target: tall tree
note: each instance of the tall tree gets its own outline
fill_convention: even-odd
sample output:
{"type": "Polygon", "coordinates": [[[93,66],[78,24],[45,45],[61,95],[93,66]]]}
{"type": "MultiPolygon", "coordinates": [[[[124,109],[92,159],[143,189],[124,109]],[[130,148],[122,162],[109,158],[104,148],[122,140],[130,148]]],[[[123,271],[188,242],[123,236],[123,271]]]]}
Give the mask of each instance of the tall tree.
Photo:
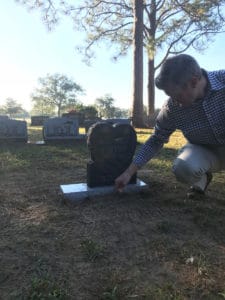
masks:
{"type": "Polygon", "coordinates": [[[144,34],[145,47],[148,55],[148,114],[150,115],[154,113],[155,105],[155,94],[154,79],[156,70],[160,67],[170,54],[176,54],[183,53],[191,47],[199,51],[206,49],[208,47],[208,43],[212,41],[216,34],[224,31],[225,20],[223,11],[225,2],[224,0],[191,0],[193,1],[185,0],[158,0],[146,1],[145,9],[144,34]],[[155,58],[157,58],[158,64],[155,63],[155,58]]]}
{"type": "Polygon", "coordinates": [[[57,108],[57,115],[60,116],[63,108],[73,105],[76,105],[78,100],[77,97],[78,94],[83,93],[83,90],[80,85],[79,85],[64,75],[56,73],[52,75],[48,75],[45,77],[39,78],[39,83],[40,87],[35,90],[32,96],[32,101],[38,105],[45,105],[50,108],[57,108]]]}
{"type": "MultiPolygon", "coordinates": [[[[208,47],[208,42],[212,40],[216,34],[224,30],[225,21],[223,11],[225,0],[144,0],[144,44],[148,57],[148,114],[154,112],[155,105],[154,86],[154,76],[156,71],[170,54],[176,54],[185,52],[190,46],[200,51],[208,47]],[[154,62],[157,57],[157,64],[154,62]]],[[[133,0],[115,0],[111,1],[95,0],[89,0],[71,1],[64,1],[48,0],[44,1],[36,0],[29,1],[21,0],[16,1],[23,3],[29,7],[41,9],[45,21],[50,27],[56,24],[62,15],[67,15],[73,19],[77,29],[82,30],[86,33],[86,39],[82,48],[85,49],[85,55],[89,60],[93,55],[94,45],[99,42],[104,41],[109,42],[115,46],[115,58],[126,53],[132,43],[132,28],[134,20],[133,0]]]]}
{"type": "Polygon", "coordinates": [[[143,27],[143,10],[144,4],[143,0],[133,0],[134,13],[133,32],[133,96],[132,117],[132,121],[135,126],[140,128],[144,126],[143,111],[143,27]]]}

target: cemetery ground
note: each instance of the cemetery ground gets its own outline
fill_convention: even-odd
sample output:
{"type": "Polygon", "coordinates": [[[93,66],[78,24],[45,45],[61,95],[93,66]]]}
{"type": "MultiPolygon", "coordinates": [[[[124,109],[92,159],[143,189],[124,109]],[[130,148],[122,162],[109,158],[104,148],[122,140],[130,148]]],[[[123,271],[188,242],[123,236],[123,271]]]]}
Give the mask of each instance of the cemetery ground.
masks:
{"type": "MultiPolygon", "coordinates": [[[[86,182],[86,164],[89,156],[85,142],[79,142],[72,145],[62,145],[8,144],[0,145],[0,200],[1,204],[0,217],[1,236],[0,241],[0,300],[25,299],[118,300],[135,299],[161,300],[172,299],[225,299],[225,196],[224,173],[215,174],[205,200],[200,199],[195,201],[186,199],[186,186],[177,183],[170,169],[179,148],[185,142],[180,132],[176,132],[157,157],[139,171],[138,177],[149,185],[149,190],[136,194],[115,194],[87,199],[81,203],[74,205],[65,202],[60,192],[59,185],[86,182]]],[[[32,143],[41,139],[41,127],[29,127],[29,138],[32,143]]],[[[143,142],[149,135],[151,130],[137,129],[139,142],[143,142]]]]}

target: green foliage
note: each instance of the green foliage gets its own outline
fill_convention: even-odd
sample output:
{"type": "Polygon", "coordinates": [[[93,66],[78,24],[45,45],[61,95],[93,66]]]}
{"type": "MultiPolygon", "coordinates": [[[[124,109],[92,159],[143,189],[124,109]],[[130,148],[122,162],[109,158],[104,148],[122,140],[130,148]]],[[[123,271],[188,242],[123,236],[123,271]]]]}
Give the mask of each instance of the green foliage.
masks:
{"type": "Polygon", "coordinates": [[[52,105],[45,102],[44,99],[35,97],[32,98],[33,104],[31,111],[31,115],[35,116],[36,115],[43,115],[54,116],[55,114],[55,107],[52,105]]]}
{"type": "MultiPolygon", "coordinates": [[[[200,49],[207,47],[206,42],[213,38],[215,33],[222,32],[225,22],[223,8],[225,1],[217,0],[213,1],[207,0],[195,0],[189,1],[183,0],[179,1],[173,0],[167,0],[163,2],[150,0],[144,2],[144,44],[151,58],[154,58],[160,50],[163,50],[162,60],[171,53],[183,52],[191,46],[200,49]]],[[[126,53],[132,43],[133,13],[133,1],[129,0],[119,1],[106,1],[98,0],[94,2],[90,0],[75,2],[71,5],[71,1],[63,1],[59,3],[56,1],[46,1],[39,6],[39,1],[28,2],[21,0],[16,1],[26,5],[27,7],[41,9],[47,25],[51,27],[57,24],[62,14],[66,14],[73,19],[76,29],[85,31],[86,35],[85,46],[85,54],[90,58],[93,54],[92,49],[97,42],[104,41],[109,42],[111,47],[112,43],[117,51],[116,56],[126,53]]]]}
{"type": "Polygon", "coordinates": [[[32,96],[32,99],[35,104],[35,109],[39,109],[41,114],[48,114],[57,108],[57,113],[59,117],[63,109],[67,108],[71,108],[78,103],[77,95],[83,93],[82,87],[70,79],[66,75],[55,73],[57,74],[49,75],[49,74],[45,77],[39,78],[39,83],[40,87],[35,90],[32,96]]]}
{"type": "Polygon", "coordinates": [[[95,107],[96,106],[90,105],[86,106],[82,105],[78,110],[79,112],[84,114],[84,118],[87,120],[88,119],[93,119],[97,118],[98,111],[97,110],[95,107]]]}
{"type": "Polygon", "coordinates": [[[98,111],[99,115],[99,117],[108,118],[112,118],[114,114],[115,109],[113,105],[115,101],[110,95],[105,95],[105,96],[98,98],[95,101],[95,105],[98,111]]]}
{"type": "Polygon", "coordinates": [[[119,108],[114,106],[115,99],[110,95],[106,94],[105,96],[98,98],[95,101],[95,106],[98,112],[99,117],[104,118],[120,118],[127,117],[128,115],[128,110],[122,109],[119,108]]]}
{"type": "Polygon", "coordinates": [[[2,114],[6,114],[10,116],[11,117],[27,117],[29,116],[28,112],[24,109],[23,110],[22,105],[15,100],[11,98],[7,98],[5,104],[5,105],[0,106],[0,113],[2,114]]]}

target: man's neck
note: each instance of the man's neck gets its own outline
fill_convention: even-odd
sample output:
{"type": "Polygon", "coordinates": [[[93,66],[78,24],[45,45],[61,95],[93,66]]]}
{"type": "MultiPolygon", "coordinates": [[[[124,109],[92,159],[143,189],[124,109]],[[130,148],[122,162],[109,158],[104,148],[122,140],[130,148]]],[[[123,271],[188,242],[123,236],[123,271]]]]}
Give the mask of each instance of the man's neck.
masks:
{"type": "Polygon", "coordinates": [[[207,88],[208,84],[206,77],[203,75],[202,75],[199,82],[199,87],[198,92],[199,90],[198,95],[198,99],[201,99],[205,97],[203,96],[205,96],[207,92],[207,88]]]}

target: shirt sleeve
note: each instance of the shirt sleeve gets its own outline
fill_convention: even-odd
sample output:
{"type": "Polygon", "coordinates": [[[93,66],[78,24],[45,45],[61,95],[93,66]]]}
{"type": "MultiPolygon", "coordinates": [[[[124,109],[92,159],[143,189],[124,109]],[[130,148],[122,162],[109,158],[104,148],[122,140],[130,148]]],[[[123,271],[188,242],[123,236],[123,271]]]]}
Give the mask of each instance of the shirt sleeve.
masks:
{"type": "Polygon", "coordinates": [[[164,143],[168,142],[170,136],[176,129],[170,111],[168,103],[166,103],[162,108],[157,117],[156,122],[153,133],[143,145],[133,160],[133,163],[139,167],[139,168],[146,164],[149,160],[153,158],[161,149],[163,147],[164,143]]]}
{"type": "Polygon", "coordinates": [[[217,77],[220,82],[224,84],[225,84],[225,70],[219,70],[217,73],[217,77]]]}

